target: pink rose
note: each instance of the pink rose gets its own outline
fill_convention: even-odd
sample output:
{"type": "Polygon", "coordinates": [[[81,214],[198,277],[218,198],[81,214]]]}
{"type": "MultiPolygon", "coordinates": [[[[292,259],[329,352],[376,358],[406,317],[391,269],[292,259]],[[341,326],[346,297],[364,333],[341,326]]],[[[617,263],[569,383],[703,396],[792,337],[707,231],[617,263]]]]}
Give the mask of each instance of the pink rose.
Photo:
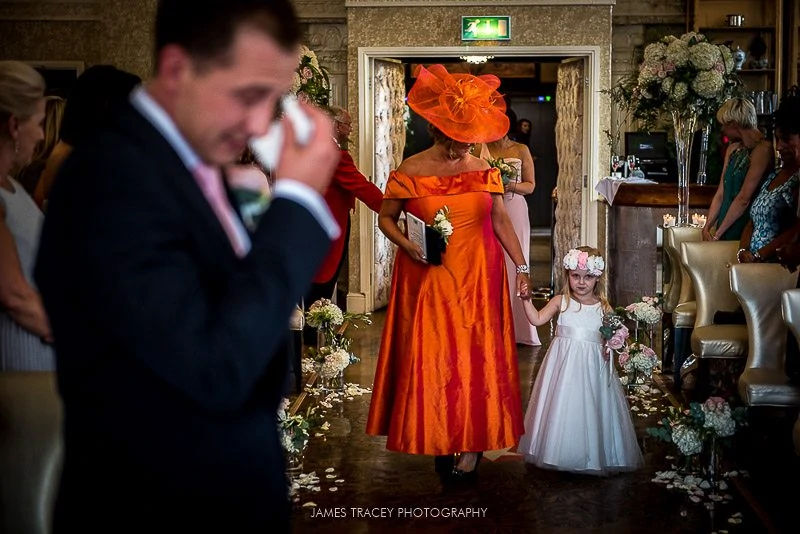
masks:
{"type": "Polygon", "coordinates": [[[582,270],[586,270],[587,268],[587,261],[589,257],[589,256],[588,252],[584,251],[580,251],[578,255],[578,269],[582,270]]]}
{"type": "Polygon", "coordinates": [[[627,338],[627,334],[621,335],[621,332],[618,330],[607,342],[608,347],[615,350],[621,349],[625,344],[627,338]]]}
{"type": "Polygon", "coordinates": [[[723,398],[716,396],[714,397],[710,397],[705,401],[704,406],[708,411],[715,411],[722,410],[727,402],[723,398]]]}
{"type": "Polygon", "coordinates": [[[626,362],[630,359],[630,354],[627,352],[623,352],[619,354],[619,363],[624,366],[626,362]]]}

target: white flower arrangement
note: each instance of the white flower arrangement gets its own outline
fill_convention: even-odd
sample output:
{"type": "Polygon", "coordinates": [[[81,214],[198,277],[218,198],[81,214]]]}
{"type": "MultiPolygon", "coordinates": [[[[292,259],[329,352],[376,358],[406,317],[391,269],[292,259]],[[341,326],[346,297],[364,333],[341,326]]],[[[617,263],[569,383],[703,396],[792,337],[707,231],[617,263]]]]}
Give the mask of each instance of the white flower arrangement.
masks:
{"type": "Polygon", "coordinates": [[[288,454],[296,454],[302,452],[305,448],[308,442],[310,435],[310,429],[315,420],[316,406],[311,406],[306,410],[305,414],[299,414],[289,415],[291,402],[287,398],[283,398],[277,413],[278,417],[278,426],[280,433],[280,441],[283,448],[288,454]]]}
{"type": "Polygon", "coordinates": [[[672,439],[678,449],[682,455],[687,456],[698,454],[703,450],[703,442],[698,431],[686,425],[679,424],[672,428],[672,439]]]}
{"type": "Polygon", "coordinates": [[[644,344],[635,342],[628,345],[619,354],[618,361],[623,370],[629,375],[636,375],[640,381],[650,377],[655,369],[659,366],[658,356],[652,348],[644,344]]]}
{"type": "Polygon", "coordinates": [[[624,309],[633,320],[642,322],[649,325],[658,323],[661,319],[662,313],[654,297],[643,297],[642,301],[631,303],[624,309]]]}
{"type": "Polygon", "coordinates": [[[577,270],[575,269],[585,270],[590,274],[594,276],[600,276],[605,268],[605,264],[604,259],[600,256],[589,255],[587,252],[574,249],[570,249],[563,259],[563,267],[568,270],[577,270]]]}
{"type": "Polygon", "coordinates": [[[340,374],[348,366],[352,363],[352,355],[346,350],[342,348],[332,347],[320,347],[316,357],[321,364],[319,373],[325,378],[332,378],[340,374]]]}
{"type": "Polygon", "coordinates": [[[309,326],[316,328],[322,328],[342,325],[344,321],[344,313],[338,306],[328,299],[319,299],[310,306],[306,313],[306,319],[309,326]]]}
{"type": "Polygon", "coordinates": [[[436,212],[431,227],[441,235],[445,244],[449,242],[449,238],[453,233],[453,226],[449,218],[449,207],[445,205],[436,212]]]}
{"type": "Polygon", "coordinates": [[[692,456],[700,453],[706,445],[712,446],[712,442],[717,441],[723,445],[730,446],[730,439],[740,427],[747,425],[747,408],[743,406],[732,408],[726,400],[720,397],[710,397],[703,403],[691,402],[688,409],[682,410],[671,406],[668,415],[661,420],[658,427],[647,427],[648,434],[662,441],[675,444],[681,454],[685,456],[692,456]]]}
{"type": "Polygon", "coordinates": [[[622,109],[631,113],[633,118],[651,124],[662,115],[674,112],[684,113],[697,112],[701,121],[713,120],[716,111],[723,102],[732,96],[741,83],[735,71],[732,53],[728,46],[710,43],[704,35],[690,31],[680,37],[668,36],[646,46],[643,59],[637,71],[625,77],[609,92],[612,100],[620,105],[622,109]]]}

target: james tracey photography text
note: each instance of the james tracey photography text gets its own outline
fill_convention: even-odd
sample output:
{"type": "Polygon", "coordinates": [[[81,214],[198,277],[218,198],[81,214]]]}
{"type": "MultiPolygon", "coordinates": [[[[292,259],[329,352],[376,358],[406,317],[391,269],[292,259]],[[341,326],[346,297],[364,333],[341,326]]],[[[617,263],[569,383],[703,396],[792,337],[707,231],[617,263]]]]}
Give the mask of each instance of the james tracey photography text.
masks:
{"type": "Polygon", "coordinates": [[[398,508],[384,507],[367,508],[357,507],[336,507],[332,508],[312,508],[310,518],[396,518],[400,519],[407,518],[482,518],[486,517],[487,508],[444,508],[422,507],[402,507],[398,508]]]}

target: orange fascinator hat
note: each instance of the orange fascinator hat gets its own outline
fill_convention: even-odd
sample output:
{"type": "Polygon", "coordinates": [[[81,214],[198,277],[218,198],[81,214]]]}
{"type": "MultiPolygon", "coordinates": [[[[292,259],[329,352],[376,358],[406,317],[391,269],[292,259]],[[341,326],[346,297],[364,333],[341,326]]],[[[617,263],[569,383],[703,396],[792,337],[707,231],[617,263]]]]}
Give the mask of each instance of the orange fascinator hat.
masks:
{"type": "Polygon", "coordinates": [[[500,79],[493,75],[476,76],[469,74],[449,73],[443,65],[437,64],[427,68],[421,66],[415,83],[409,92],[407,100],[410,107],[417,113],[450,138],[463,143],[478,143],[494,141],[501,138],[508,132],[510,125],[506,112],[506,103],[497,90],[500,85],[500,79]]]}

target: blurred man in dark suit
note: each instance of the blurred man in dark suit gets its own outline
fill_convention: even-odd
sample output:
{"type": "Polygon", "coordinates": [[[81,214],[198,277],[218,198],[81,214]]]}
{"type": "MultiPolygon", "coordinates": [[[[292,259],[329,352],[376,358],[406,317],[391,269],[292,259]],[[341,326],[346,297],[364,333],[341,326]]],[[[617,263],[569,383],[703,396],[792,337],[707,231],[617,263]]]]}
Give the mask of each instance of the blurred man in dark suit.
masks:
{"type": "Polygon", "coordinates": [[[284,458],[279,439],[276,414],[286,378],[286,357],[275,351],[286,335],[290,312],[308,288],[339,229],[322,197],[339,157],[330,120],[319,110],[303,106],[314,128],[309,142],[300,145],[289,122],[285,125],[273,201],[254,231],[247,231],[223,178],[223,167],[236,161],[250,138],[265,135],[279,110],[280,98],[290,89],[298,58],[300,31],[291,0],[160,0],[156,17],[155,78],[132,92],[130,100],[95,137],[77,146],[62,168],[51,196],[35,274],[57,339],[58,380],[65,411],[65,460],[55,519],[56,532],[288,532],[290,512],[284,458]]]}

